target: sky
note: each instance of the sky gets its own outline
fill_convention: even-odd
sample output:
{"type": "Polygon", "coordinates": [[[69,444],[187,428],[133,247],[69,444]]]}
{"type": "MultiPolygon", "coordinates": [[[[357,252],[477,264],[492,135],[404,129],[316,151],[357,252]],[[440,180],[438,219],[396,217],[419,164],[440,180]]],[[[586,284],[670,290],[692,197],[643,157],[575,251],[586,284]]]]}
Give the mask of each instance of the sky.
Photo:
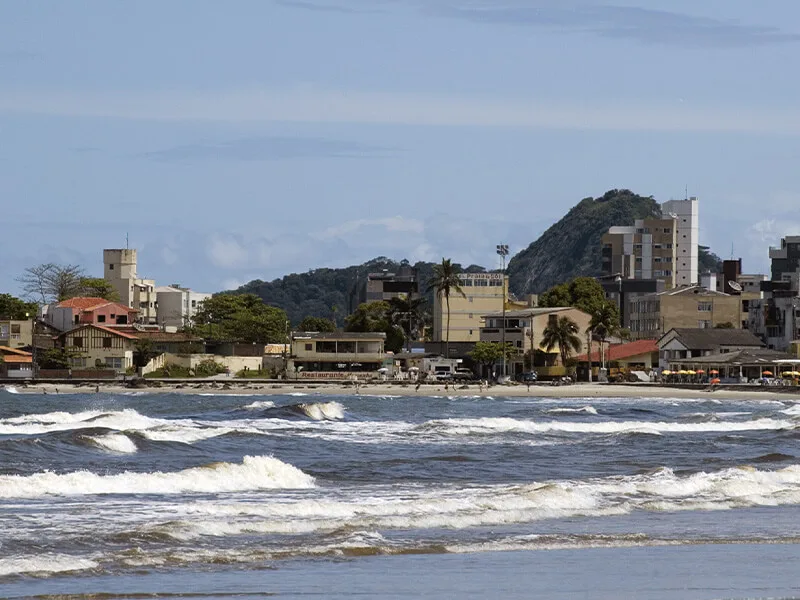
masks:
{"type": "Polygon", "coordinates": [[[800,3],[795,0],[418,0],[136,0],[43,0],[36,2],[0,2],[0,192],[3,233],[0,237],[0,293],[21,294],[18,278],[25,268],[45,262],[82,265],[90,275],[102,276],[102,249],[130,247],[139,250],[139,276],[210,293],[313,268],[354,265],[377,256],[500,266],[494,246],[508,243],[512,255],[530,244],[581,199],[621,187],[663,201],[688,195],[700,198],[700,241],[723,258],[742,257],[744,272],[769,272],[768,248],[783,236],[800,234],[800,80],[794,74],[800,50],[800,3]]]}

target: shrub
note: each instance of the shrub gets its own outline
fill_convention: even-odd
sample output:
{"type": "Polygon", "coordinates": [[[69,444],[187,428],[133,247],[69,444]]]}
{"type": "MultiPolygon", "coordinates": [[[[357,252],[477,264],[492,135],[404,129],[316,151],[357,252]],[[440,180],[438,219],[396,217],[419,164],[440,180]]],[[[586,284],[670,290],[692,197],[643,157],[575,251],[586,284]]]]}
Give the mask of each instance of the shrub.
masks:
{"type": "Polygon", "coordinates": [[[197,377],[207,377],[226,372],[226,367],[212,359],[205,359],[196,365],[193,370],[193,375],[197,377]]]}

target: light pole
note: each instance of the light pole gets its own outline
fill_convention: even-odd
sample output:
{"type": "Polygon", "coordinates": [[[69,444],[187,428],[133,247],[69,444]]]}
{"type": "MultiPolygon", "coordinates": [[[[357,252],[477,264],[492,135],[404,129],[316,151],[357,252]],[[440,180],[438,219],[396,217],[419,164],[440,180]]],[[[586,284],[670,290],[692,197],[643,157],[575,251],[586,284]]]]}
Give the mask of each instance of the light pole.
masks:
{"type": "Polygon", "coordinates": [[[505,343],[506,321],[505,317],[506,307],[505,268],[505,261],[509,251],[507,244],[500,244],[496,246],[496,253],[502,257],[501,281],[502,291],[502,323],[501,338],[502,360],[502,377],[506,377],[506,348],[505,343]]]}

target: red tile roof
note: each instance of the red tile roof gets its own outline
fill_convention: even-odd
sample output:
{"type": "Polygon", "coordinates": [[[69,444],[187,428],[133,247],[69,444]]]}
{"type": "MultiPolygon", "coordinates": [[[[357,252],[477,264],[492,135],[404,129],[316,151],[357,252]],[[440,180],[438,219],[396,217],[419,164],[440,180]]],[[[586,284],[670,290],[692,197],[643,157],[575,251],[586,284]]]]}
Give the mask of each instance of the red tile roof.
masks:
{"type": "Polygon", "coordinates": [[[57,307],[68,308],[74,308],[83,311],[105,305],[111,302],[103,298],[95,297],[76,297],[60,302],[57,307]]]}
{"type": "Polygon", "coordinates": [[[30,356],[31,353],[19,349],[15,349],[7,346],[0,346],[0,354],[11,354],[21,356],[30,356]]]}
{"type": "MultiPolygon", "coordinates": [[[[644,354],[658,352],[658,346],[656,340],[638,340],[633,342],[618,344],[612,344],[605,347],[605,355],[606,361],[622,360],[644,354]]],[[[600,355],[599,348],[591,353],[591,362],[600,362],[600,355]]],[[[583,354],[574,358],[577,362],[587,362],[587,354],[583,354]]]]}
{"type": "Polygon", "coordinates": [[[62,337],[75,332],[82,329],[89,328],[93,328],[102,331],[110,333],[128,339],[135,340],[139,339],[137,336],[122,332],[112,328],[96,324],[86,324],[65,332],[56,337],[62,337]]]}

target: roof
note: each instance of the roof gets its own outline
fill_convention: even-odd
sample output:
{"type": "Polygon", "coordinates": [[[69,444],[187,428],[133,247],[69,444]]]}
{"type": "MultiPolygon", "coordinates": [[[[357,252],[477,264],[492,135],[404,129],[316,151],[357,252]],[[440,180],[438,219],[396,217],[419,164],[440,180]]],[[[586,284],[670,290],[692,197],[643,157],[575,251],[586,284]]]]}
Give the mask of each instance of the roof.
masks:
{"type": "Polygon", "coordinates": [[[763,341],[748,330],[725,328],[708,328],[704,329],[692,328],[672,328],[658,340],[659,347],[668,336],[674,333],[687,348],[696,349],[708,349],[725,346],[764,347],[763,341]]]}
{"type": "MultiPolygon", "coordinates": [[[[130,334],[141,339],[148,339],[154,342],[173,342],[177,343],[190,342],[200,342],[204,340],[201,337],[181,332],[175,332],[175,333],[160,331],[148,331],[135,331],[135,333],[131,332],[130,334]]],[[[129,333],[127,330],[123,333],[129,333]]]]}
{"type": "Polygon", "coordinates": [[[13,363],[18,364],[25,364],[32,363],[32,355],[24,356],[12,355],[2,356],[2,362],[9,363],[9,364],[13,363]]]}
{"type": "Polygon", "coordinates": [[[6,346],[0,346],[0,354],[9,355],[26,356],[30,356],[31,353],[18,349],[13,348],[6,346]]]}
{"type": "Polygon", "coordinates": [[[565,311],[573,309],[576,310],[581,310],[574,307],[537,307],[535,308],[531,308],[512,310],[506,310],[505,313],[501,312],[495,312],[481,315],[486,318],[503,317],[504,313],[506,318],[525,318],[565,311]]]}
{"type": "Polygon", "coordinates": [[[110,301],[106,299],[97,297],[75,297],[58,303],[57,307],[64,308],[74,308],[83,311],[105,305],[110,303],[110,301]]]}
{"type": "Polygon", "coordinates": [[[710,296],[725,297],[733,297],[729,294],[714,290],[710,290],[699,285],[687,285],[685,286],[680,286],[659,292],[652,293],[651,296],[667,296],[696,295],[706,297],[710,296]]]}
{"type": "MultiPolygon", "coordinates": [[[[659,350],[656,340],[647,339],[625,343],[609,345],[605,350],[606,361],[622,360],[644,354],[653,353],[657,353],[659,350]]],[[[600,360],[600,354],[599,350],[591,353],[591,361],[596,362],[600,360]]],[[[583,354],[574,358],[576,361],[587,361],[587,354],[583,354]]]]}
{"type": "Polygon", "coordinates": [[[127,339],[134,340],[139,339],[138,335],[134,335],[105,326],[94,324],[86,324],[62,333],[58,337],[62,337],[67,335],[76,333],[78,331],[88,328],[92,328],[119,336],[127,339]]]}
{"type": "Polygon", "coordinates": [[[671,364],[713,365],[724,366],[722,365],[735,366],[768,366],[780,361],[787,361],[797,358],[790,354],[766,348],[747,348],[730,352],[710,355],[692,358],[670,360],[671,364]]]}
{"type": "Polygon", "coordinates": [[[312,339],[335,340],[382,339],[386,338],[386,332],[349,332],[337,331],[335,332],[292,332],[292,339],[312,339]]]}

